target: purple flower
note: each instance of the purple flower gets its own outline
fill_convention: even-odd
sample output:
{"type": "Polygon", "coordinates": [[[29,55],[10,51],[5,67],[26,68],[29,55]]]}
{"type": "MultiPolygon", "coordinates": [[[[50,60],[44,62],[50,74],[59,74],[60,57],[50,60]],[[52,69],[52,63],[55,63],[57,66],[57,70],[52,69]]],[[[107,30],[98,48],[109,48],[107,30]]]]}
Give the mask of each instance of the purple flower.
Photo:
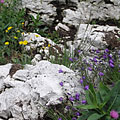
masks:
{"type": "Polygon", "coordinates": [[[83,88],[86,90],[88,90],[89,89],[89,85],[87,85],[83,88]]]}
{"type": "Polygon", "coordinates": [[[83,101],[80,103],[85,104],[88,102],[86,100],[81,100],[83,101]]]}
{"type": "Polygon", "coordinates": [[[74,60],[78,60],[78,58],[76,57],[74,57],[74,60]]]}
{"type": "Polygon", "coordinates": [[[85,77],[85,76],[82,77],[84,81],[85,77]]]}
{"type": "Polygon", "coordinates": [[[80,96],[80,94],[78,93],[76,93],[76,96],[80,96]]]}
{"type": "Polygon", "coordinates": [[[77,118],[73,117],[72,120],[77,120],[77,118]]]}
{"type": "Polygon", "coordinates": [[[80,82],[82,85],[83,81],[80,77],[80,82]]]}
{"type": "Polygon", "coordinates": [[[85,68],[83,67],[81,67],[81,70],[85,70],[85,68]]]}
{"type": "Polygon", "coordinates": [[[119,117],[118,111],[117,113],[115,110],[113,110],[110,112],[110,116],[115,119],[118,119],[119,117]]]}
{"type": "Polygon", "coordinates": [[[4,0],[1,0],[0,3],[4,3],[4,0]]]}
{"type": "Polygon", "coordinates": [[[118,55],[120,55],[120,49],[118,52],[118,55]]]}
{"type": "Polygon", "coordinates": [[[92,71],[92,68],[90,67],[87,68],[89,69],[87,70],[92,71]]]}
{"type": "Polygon", "coordinates": [[[63,73],[63,70],[61,69],[60,68],[59,73],[63,73]]]}
{"type": "Polygon", "coordinates": [[[103,55],[103,58],[106,59],[108,57],[105,55],[103,55]]]}
{"type": "Polygon", "coordinates": [[[97,62],[97,60],[95,56],[93,59],[94,62],[97,62]]]}
{"type": "Polygon", "coordinates": [[[109,49],[105,49],[105,53],[109,52],[109,49]]]}
{"type": "Polygon", "coordinates": [[[79,101],[80,99],[80,95],[81,94],[77,93],[76,92],[75,99],[79,101]]]}
{"type": "Polygon", "coordinates": [[[118,71],[119,73],[120,71],[120,70],[118,71]]]}
{"type": "Polygon", "coordinates": [[[63,86],[63,82],[58,83],[62,86],[63,86]]]}
{"type": "Polygon", "coordinates": [[[96,50],[96,53],[100,53],[100,50],[96,50]]]}
{"type": "Polygon", "coordinates": [[[100,72],[99,73],[100,76],[104,76],[104,73],[100,72]]]}
{"type": "Polygon", "coordinates": [[[70,95],[72,94],[68,93],[66,94],[70,95]]]}
{"type": "Polygon", "coordinates": [[[61,97],[60,96],[59,101],[63,101],[63,98],[61,97]]]}
{"type": "Polygon", "coordinates": [[[112,58],[112,55],[107,55],[111,58],[112,58]]]}
{"type": "Polygon", "coordinates": [[[69,110],[70,108],[70,106],[66,106],[66,109],[69,110]]]}
{"type": "Polygon", "coordinates": [[[120,69],[120,64],[118,65],[119,67],[120,69]]]}
{"type": "Polygon", "coordinates": [[[110,67],[112,67],[113,69],[114,65],[115,64],[110,63],[110,65],[109,63],[110,67]]]}
{"type": "Polygon", "coordinates": [[[58,118],[58,120],[62,120],[62,118],[58,118]]]}
{"type": "Polygon", "coordinates": [[[82,52],[80,51],[82,50],[78,50],[78,53],[82,52]]]}
{"type": "Polygon", "coordinates": [[[110,58],[109,63],[113,63],[112,64],[114,63],[112,59],[111,60],[110,58]]]}
{"type": "Polygon", "coordinates": [[[75,99],[71,96],[69,99],[70,101],[74,101],[75,99]]]}
{"type": "Polygon", "coordinates": [[[73,59],[71,58],[68,59],[72,62],[73,62],[73,59]]]}
{"type": "Polygon", "coordinates": [[[76,116],[80,116],[80,113],[78,112],[76,112],[76,116]]]}

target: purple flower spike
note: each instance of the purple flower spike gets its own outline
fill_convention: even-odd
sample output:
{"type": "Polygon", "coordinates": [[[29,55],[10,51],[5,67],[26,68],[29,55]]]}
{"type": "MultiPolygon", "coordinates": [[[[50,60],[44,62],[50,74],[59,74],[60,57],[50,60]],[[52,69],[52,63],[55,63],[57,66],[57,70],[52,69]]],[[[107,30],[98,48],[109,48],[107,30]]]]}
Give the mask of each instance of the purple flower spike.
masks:
{"type": "Polygon", "coordinates": [[[88,90],[89,89],[89,85],[87,85],[83,88],[86,90],[88,90]]]}
{"type": "Polygon", "coordinates": [[[89,69],[87,70],[92,71],[92,68],[90,67],[87,68],[89,69]]]}
{"type": "Polygon", "coordinates": [[[60,68],[59,73],[63,73],[63,70],[61,69],[60,68]]]}
{"type": "Polygon", "coordinates": [[[113,69],[114,65],[115,64],[110,63],[110,65],[109,63],[110,67],[112,67],[113,69]]]}
{"type": "Polygon", "coordinates": [[[104,76],[104,73],[100,72],[99,73],[100,76],[104,76]]]}
{"type": "Polygon", "coordinates": [[[83,101],[80,103],[85,104],[88,102],[86,100],[81,100],[83,101]]]}
{"type": "Polygon", "coordinates": [[[75,99],[71,96],[69,99],[70,101],[74,101],[75,99]]]}
{"type": "Polygon", "coordinates": [[[63,82],[58,83],[62,86],[63,86],[63,82]]]}

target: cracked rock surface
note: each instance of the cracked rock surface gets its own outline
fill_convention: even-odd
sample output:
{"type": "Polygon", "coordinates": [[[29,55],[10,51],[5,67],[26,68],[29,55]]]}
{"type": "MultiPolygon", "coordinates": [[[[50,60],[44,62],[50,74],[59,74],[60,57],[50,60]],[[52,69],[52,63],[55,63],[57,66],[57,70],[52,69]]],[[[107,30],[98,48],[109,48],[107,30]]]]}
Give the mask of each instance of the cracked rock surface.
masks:
{"type": "Polygon", "coordinates": [[[11,79],[10,75],[8,75],[10,70],[12,66],[12,64],[8,64],[0,66],[0,114],[0,118],[6,119],[9,120],[20,120],[29,119],[34,120],[38,119],[38,116],[42,118],[45,113],[45,108],[50,105],[55,105],[61,102],[59,100],[60,97],[64,97],[68,93],[72,95],[70,96],[74,96],[75,93],[80,92],[78,93],[84,92],[80,84],[78,84],[79,78],[80,77],[75,76],[74,72],[68,68],[62,65],[53,64],[47,61],[39,61],[35,66],[31,65],[25,65],[23,69],[17,70],[13,75],[11,79]],[[58,84],[62,81],[64,85],[63,87],[62,87],[58,84]],[[61,70],[62,68],[63,72],[64,73],[59,73],[60,68],[61,70]]]}

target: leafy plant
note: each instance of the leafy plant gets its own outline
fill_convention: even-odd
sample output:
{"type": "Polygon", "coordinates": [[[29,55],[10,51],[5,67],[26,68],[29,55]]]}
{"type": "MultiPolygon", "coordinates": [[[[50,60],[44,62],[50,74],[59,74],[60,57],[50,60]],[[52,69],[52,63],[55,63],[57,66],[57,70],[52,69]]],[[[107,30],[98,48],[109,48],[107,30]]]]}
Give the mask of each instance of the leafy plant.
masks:
{"type": "Polygon", "coordinates": [[[119,112],[117,113],[120,113],[120,101],[119,103],[120,99],[120,81],[118,81],[112,89],[110,89],[101,82],[99,85],[99,86],[98,90],[94,88],[95,87],[91,84],[89,85],[89,89],[86,93],[85,98],[86,96],[87,104],[85,105],[81,105],[77,106],[77,108],[82,109],[83,109],[82,114],[79,118],[78,120],[87,120],[85,119],[90,120],[112,120],[112,118],[110,116],[110,112],[111,110],[115,110],[119,112]]]}

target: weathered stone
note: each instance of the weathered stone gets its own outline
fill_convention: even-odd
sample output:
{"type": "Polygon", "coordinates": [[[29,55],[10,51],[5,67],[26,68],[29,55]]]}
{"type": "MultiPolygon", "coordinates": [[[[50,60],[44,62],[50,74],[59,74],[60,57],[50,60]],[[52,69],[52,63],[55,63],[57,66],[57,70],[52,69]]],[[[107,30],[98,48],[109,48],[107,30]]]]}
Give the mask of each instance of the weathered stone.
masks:
{"type": "Polygon", "coordinates": [[[120,36],[119,31],[120,33],[120,29],[114,26],[110,26],[106,25],[107,26],[93,25],[81,24],[79,27],[78,32],[76,38],[76,40],[72,42],[72,41],[67,42],[67,45],[69,45],[70,51],[77,49],[82,49],[80,50],[87,51],[87,53],[89,49],[104,49],[108,47],[112,48],[119,47],[120,45],[120,41],[119,43],[118,39],[120,36]]]}
{"type": "Polygon", "coordinates": [[[64,16],[63,21],[63,23],[68,23],[66,24],[78,26],[81,23],[88,23],[93,20],[95,19],[100,20],[106,21],[106,20],[110,19],[114,19],[119,20],[120,18],[120,10],[119,6],[115,6],[112,4],[106,4],[103,2],[97,3],[96,5],[92,4],[89,2],[82,2],[78,3],[78,9],[75,11],[74,11],[70,9],[65,9],[63,12],[64,16]]]}
{"type": "MultiPolygon", "coordinates": [[[[18,120],[31,119],[33,120],[38,118],[39,116],[42,117],[46,111],[45,112],[44,108],[47,108],[48,105],[55,105],[59,103],[61,103],[58,98],[62,97],[65,99],[65,94],[66,96],[68,92],[72,97],[73,95],[74,97],[75,93],[79,93],[84,92],[80,84],[79,83],[79,76],[77,79],[77,77],[73,71],[66,67],[62,65],[53,64],[47,61],[40,61],[40,62],[35,65],[36,66],[30,65],[25,65],[25,67],[23,70],[19,70],[14,74],[12,78],[6,74],[4,79],[0,80],[4,83],[1,85],[5,85],[4,91],[1,91],[0,98],[0,112],[1,110],[0,118],[1,116],[4,118],[9,118],[11,114],[15,120],[18,119],[18,120]],[[58,84],[62,81],[64,86],[60,86],[60,84],[58,84]],[[64,73],[59,73],[60,68],[61,70],[62,68],[63,72],[64,73]]],[[[1,75],[1,76],[5,74],[5,70],[1,75]]],[[[9,66],[9,64],[5,66],[9,66]]]]}
{"type": "Polygon", "coordinates": [[[45,0],[42,0],[42,2],[39,0],[22,0],[22,7],[27,8],[31,10],[31,13],[33,11],[34,12],[42,14],[39,16],[44,19],[43,20],[43,21],[50,24],[53,22],[54,18],[56,15],[56,8],[51,4],[49,3],[53,0],[47,0],[49,1],[45,0]]]}

